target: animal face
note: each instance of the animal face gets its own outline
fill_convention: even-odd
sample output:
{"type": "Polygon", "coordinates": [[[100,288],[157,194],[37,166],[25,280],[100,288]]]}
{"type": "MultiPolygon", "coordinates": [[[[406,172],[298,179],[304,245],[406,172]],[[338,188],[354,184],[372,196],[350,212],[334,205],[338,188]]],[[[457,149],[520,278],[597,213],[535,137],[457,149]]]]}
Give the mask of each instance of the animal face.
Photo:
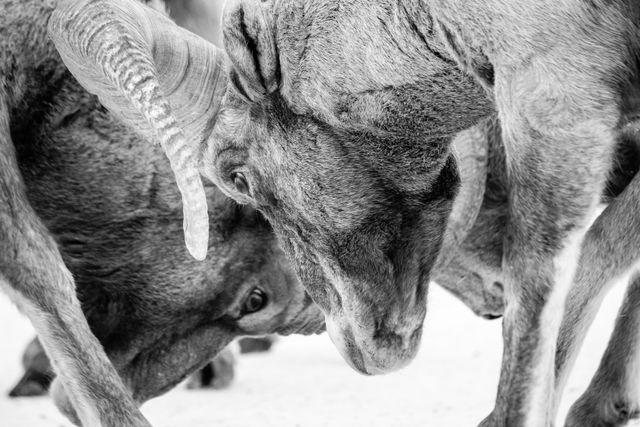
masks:
{"type": "Polygon", "coordinates": [[[439,54],[427,55],[419,67],[410,68],[411,58],[402,55],[392,36],[398,31],[418,53],[419,34],[403,33],[404,27],[388,29],[379,15],[401,19],[404,12],[373,4],[354,11],[344,4],[334,8],[320,1],[310,11],[291,2],[239,2],[226,10],[224,31],[227,50],[233,65],[228,91],[204,161],[209,163],[211,177],[230,197],[259,209],[271,223],[306,289],[325,312],[328,332],[347,361],[359,371],[372,374],[390,371],[405,365],[416,354],[426,309],[427,284],[438,254],[459,181],[455,159],[449,149],[449,136],[490,111],[490,105],[479,88],[439,54]],[[362,30],[374,39],[364,39],[344,30],[355,25],[374,25],[362,30]],[[372,59],[366,53],[372,51],[389,53],[372,59]],[[357,13],[370,17],[360,20],[357,13]]]}
{"type": "Polygon", "coordinates": [[[260,214],[247,207],[240,207],[215,190],[216,200],[212,201],[210,245],[207,262],[201,263],[191,260],[184,252],[179,229],[175,229],[171,238],[158,242],[152,237],[145,256],[137,258],[138,270],[133,270],[134,262],[125,271],[134,275],[128,287],[117,291],[107,288],[99,291],[81,281],[79,294],[90,324],[137,401],[142,402],[166,391],[208,361],[236,337],[244,335],[315,333],[324,330],[322,314],[301,286],[267,224],[260,214]]]}
{"type": "Polygon", "coordinates": [[[58,82],[59,92],[38,113],[46,118],[37,127],[15,122],[16,136],[16,147],[20,167],[32,206],[56,239],[65,263],[74,275],[78,295],[91,328],[139,401],[144,401],[169,389],[206,362],[237,336],[271,333],[314,333],[323,329],[323,316],[306,293],[278,245],[271,227],[261,214],[249,206],[238,205],[211,184],[206,187],[209,210],[209,245],[207,261],[198,262],[189,257],[182,242],[180,197],[173,180],[169,163],[163,156],[91,99],[69,76],[58,82]]]}
{"type": "Polygon", "coordinates": [[[450,158],[435,166],[436,176],[424,175],[435,183],[404,195],[397,183],[382,174],[359,143],[363,138],[374,140],[378,135],[350,129],[335,129],[317,120],[288,114],[280,123],[269,122],[274,117],[281,117],[285,106],[269,104],[254,113],[249,104],[241,123],[232,123],[245,128],[228,133],[234,136],[213,155],[217,158],[216,168],[226,180],[218,184],[240,200],[253,204],[270,220],[284,248],[296,263],[300,279],[328,316],[329,329],[334,340],[347,336],[347,342],[338,344],[348,360],[359,370],[372,373],[376,368],[389,369],[398,361],[386,354],[378,361],[364,360],[361,353],[379,356],[381,352],[371,344],[372,332],[403,348],[402,363],[411,357],[419,342],[425,310],[428,273],[435,259],[456,187],[455,164],[450,158]],[[350,327],[355,323],[367,329],[367,333],[350,327]],[[236,173],[247,182],[238,186],[236,173]],[[391,308],[404,307],[402,315],[391,308]],[[238,135],[243,135],[239,148],[238,135]],[[432,209],[423,210],[428,203],[432,209]],[[262,129],[255,125],[262,122],[262,129]]]}
{"type": "Polygon", "coordinates": [[[81,84],[100,96],[101,103],[147,135],[157,135],[172,163],[185,207],[185,238],[190,252],[200,260],[206,255],[205,192],[196,174],[199,170],[236,201],[257,208],[268,219],[309,294],[324,310],[330,335],[345,358],[362,373],[380,373],[403,367],[416,354],[426,307],[427,284],[443,240],[459,181],[455,159],[449,149],[449,137],[493,110],[482,89],[460,71],[444,51],[427,12],[413,6],[411,11],[396,2],[333,1],[323,0],[310,3],[241,1],[228,4],[223,33],[231,67],[228,81],[220,71],[224,56],[210,45],[181,30],[148,9],[131,4],[102,4],[110,13],[91,25],[99,34],[90,37],[71,6],[55,10],[48,30],[65,63],[81,84]],[[114,35],[132,61],[120,61],[102,53],[114,35]],[[129,84],[118,79],[133,75],[147,76],[129,84]],[[123,43],[125,31],[133,44],[123,43]]]}

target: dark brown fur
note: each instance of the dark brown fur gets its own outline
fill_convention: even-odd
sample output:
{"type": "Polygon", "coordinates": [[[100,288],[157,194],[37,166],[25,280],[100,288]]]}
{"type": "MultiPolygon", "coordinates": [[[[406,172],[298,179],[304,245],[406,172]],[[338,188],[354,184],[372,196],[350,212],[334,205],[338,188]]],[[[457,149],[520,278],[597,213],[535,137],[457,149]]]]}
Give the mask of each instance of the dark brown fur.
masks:
{"type": "MultiPolygon", "coordinates": [[[[322,318],[289,268],[267,222],[255,210],[237,205],[212,185],[208,186],[211,228],[208,262],[198,263],[188,256],[181,241],[181,205],[167,160],[154,147],[108,113],[95,98],[80,87],[64,66],[46,33],[47,20],[56,2],[43,0],[17,2],[10,0],[0,3],[0,281],[14,301],[29,315],[61,379],[60,384],[85,425],[93,423],[83,405],[95,405],[102,425],[119,426],[136,422],[145,425],[128,395],[129,390],[138,403],[162,393],[207,362],[235,336],[251,334],[309,332],[321,330],[322,318]],[[253,288],[262,288],[269,298],[267,306],[253,315],[243,315],[242,304],[253,288]],[[119,385],[110,362],[122,377],[128,391],[119,385]],[[104,354],[93,335],[99,339],[111,361],[104,354]],[[76,291],[87,321],[75,296],[76,291]]],[[[58,400],[73,417],[73,411],[64,397],[58,400]]]]}

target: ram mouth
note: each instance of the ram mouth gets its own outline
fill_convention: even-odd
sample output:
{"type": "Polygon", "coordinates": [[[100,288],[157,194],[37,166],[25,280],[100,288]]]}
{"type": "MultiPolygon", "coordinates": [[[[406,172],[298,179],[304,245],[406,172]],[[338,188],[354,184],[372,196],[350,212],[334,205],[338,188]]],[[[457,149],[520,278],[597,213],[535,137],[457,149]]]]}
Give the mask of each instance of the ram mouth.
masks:
{"type": "Polygon", "coordinates": [[[304,311],[299,313],[289,322],[289,326],[281,329],[277,334],[285,336],[294,334],[303,335],[315,335],[320,334],[326,331],[326,325],[324,320],[324,316],[318,308],[317,312],[313,318],[300,325],[298,322],[309,314],[304,311]]]}

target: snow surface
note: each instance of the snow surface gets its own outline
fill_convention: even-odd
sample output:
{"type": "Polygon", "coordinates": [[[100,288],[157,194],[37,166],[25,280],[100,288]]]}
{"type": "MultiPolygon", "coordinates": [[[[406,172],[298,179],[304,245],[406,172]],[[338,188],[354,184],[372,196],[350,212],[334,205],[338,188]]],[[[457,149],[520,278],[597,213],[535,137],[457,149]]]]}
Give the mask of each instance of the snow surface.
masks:
{"type": "MultiPolygon", "coordinates": [[[[234,427],[258,426],[263,427],[378,426],[382,427],[423,426],[451,427],[474,426],[491,410],[496,390],[501,352],[500,321],[490,322],[476,317],[458,301],[437,286],[432,286],[421,351],[414,362],[402,371],[385,376],[365,377],[354,372],[342,360],[326,335],[310,337],[289,337],[279,340],[270,353],[242,356],[237,367],[236,380],[230,389],[222,391],[202,390],[187,390],[182,386],[144,405],[142,410],[154,427],[205,426],[234,427]]],[[[7,399],[5,394],[22,373],[20,365],[21,352],[33,333],[30,324],[10,303],[4,296],[0,296],[0,427],[72,426],[56,410],[49,398],[7,399]]],[[[596,368],[613,325],[613,321],[625,287],[617,285],[605,301],[599,317],[591,330],[567,388],[559,417],[563,420],[569,406],[585,388],[596,368]]]]}

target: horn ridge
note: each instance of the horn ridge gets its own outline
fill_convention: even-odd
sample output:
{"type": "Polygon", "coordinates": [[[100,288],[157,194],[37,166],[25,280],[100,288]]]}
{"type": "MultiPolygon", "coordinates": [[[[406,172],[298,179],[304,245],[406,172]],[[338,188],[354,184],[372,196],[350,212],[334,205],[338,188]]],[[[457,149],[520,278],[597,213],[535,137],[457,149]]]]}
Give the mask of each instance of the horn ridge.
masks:
{"type": "Polygon", "coordinates": [[[461,176],[461,184],[459,192],[455,199],[446,229],[441,251],[436,264],[439,269],[445,268],[455,255],[475,223],[484,199],[488,170],[489,144],[490,132],[497,126],[496,119],[492,117],[483,120],[471,128],[463,131],[456,135],[452,144],[454,154],[458,162],[458,166],[461,176]]]}
{"type": "MultiPolygon", "coordinates": [[[[206,197],[198,169],[198,149],[190,149],[185,135],[174,116],[167,97],[162,90],[153,57],[154,38],[153,29],[164,26],[153,25],[152,20],[162,20],[162,24],[175,25],[161,14],[135,2],[128,2],[121,0],[70,0],[62,2],[52,14],[49,23],[49,33],[59,51],[64,62],[80,83],[90,91],[97,94],[106,107],[113,111],[123,110],[128,113],[131,108],[119,108],[128,103],[137,114],[142,116],[159,141],[170,161],[183,202],[185,243],[190,253],[198,260],[205,259],[208,247],[208,218],[206,197]]],[[[164,41],[171,38],[164,34],[164,41]]]]}

